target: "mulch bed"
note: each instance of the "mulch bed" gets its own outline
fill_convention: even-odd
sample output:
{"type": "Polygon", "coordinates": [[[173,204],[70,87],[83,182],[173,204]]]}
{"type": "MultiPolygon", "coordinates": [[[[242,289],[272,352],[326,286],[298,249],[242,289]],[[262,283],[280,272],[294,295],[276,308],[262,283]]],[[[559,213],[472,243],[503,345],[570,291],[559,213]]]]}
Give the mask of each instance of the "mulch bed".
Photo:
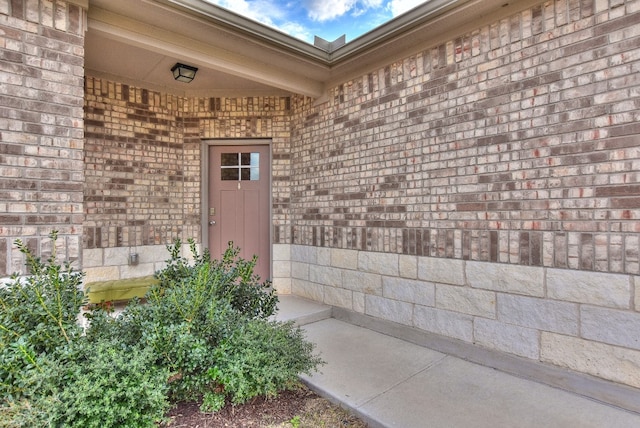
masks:
{"type": "Polygon", "coordinates": [[[260,428],[315,427],[366,428],[365,424],[354,416],[327,401],[305,387],[301,387],[295,390],[282,392],[277,398],[267,399],[260,397],[242,405],[233,406],[229,404],[217,413],[201,413],[199,403],[180,403],[168,413],[170,421],[161,428],[242,428],[253,427],[260,428]]]}

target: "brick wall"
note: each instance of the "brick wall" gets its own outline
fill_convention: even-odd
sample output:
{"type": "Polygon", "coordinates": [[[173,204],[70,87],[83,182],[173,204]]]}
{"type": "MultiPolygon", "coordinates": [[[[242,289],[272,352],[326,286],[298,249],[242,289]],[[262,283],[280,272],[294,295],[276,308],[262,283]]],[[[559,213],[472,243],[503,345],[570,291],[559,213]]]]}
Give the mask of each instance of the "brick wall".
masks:
{"type": "Polygon", "coordinates": [[[185,243],[190,237],[201,243],[201,162],[202,140],[269,138],[272,142],[273,215],[276,226],[286,221],[289,193],[289,97],[209,98],[184,98],[88,76],[86,80],[85,109],[86,113],[85,190],[84,250],[87,261],[85,265],[90,280],[110,279],[151,274],[168,255],[163,247],[178,237],[185,243]],[[126,253],[142,251],[144,265],[133,268],[127,266],[126,253]]]}
{"type": "Polygon", "coordinates": [[[293,243],[417,255],[607,272],[639,274],[640,200],[639,110],[640,104],[638,1],[560,1],[545,3],[423,51],[331,89],[329,102],[317,107],[304,100],[295,101],[298,134],[293,143],[293,243]]]}
{"type": "Polygon", "coordinates": [[[83,218],[83,95],[85,10],[72,2],[35,0],[31,1],[0,1],[0,166],[0,278],[15,272],[24,272],[24,259],[13,243],[19,237],[38,255],[46,259],[51,252],[50,232],[55,229],[59,231],[57,254],[73,262],[79,261],[83,218]]]}
{"type": "Polygon", "coordinates": [[[291,190],[292,241],[279,252],[290,254],[291,292],[362,314],[500,351],[564,367],[640,388],[640,1],[634,0],[561,0],[546,2],[431,47],[330,89],[329,101],[319,105],[301,97],[293,98],[291,190]]]}

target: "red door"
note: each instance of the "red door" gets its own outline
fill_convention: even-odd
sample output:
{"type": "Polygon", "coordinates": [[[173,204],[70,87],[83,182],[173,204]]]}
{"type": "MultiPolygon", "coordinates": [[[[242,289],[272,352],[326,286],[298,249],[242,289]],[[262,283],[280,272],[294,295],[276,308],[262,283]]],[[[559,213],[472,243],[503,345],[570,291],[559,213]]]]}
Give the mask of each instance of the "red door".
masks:
{"type": "Polygon", "coordinates": [[[224,252],[230,241],[241,250],[241,257],[248,260],[257,254],[258,260],[255,271],[263,281],[271,278],[270,269],[270,211],[269,207],[270,193],[270,169],[269,146],[265,145],[245,146],[209,146],[209,187],[208,230],[209,246],[212,257],[217,258],[224,252]]]}

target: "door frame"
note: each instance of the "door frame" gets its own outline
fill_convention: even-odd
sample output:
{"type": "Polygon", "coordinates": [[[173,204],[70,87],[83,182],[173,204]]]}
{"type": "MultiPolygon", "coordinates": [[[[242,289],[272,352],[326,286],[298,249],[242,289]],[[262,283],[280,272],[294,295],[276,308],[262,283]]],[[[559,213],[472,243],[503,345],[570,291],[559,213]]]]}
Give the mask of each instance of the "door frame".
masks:
{"type": "MultiPolygon", "coordinates": [[[[269,260],[268,264],[270,273],[271,280],[273,276],[273,206],[272,202],[273,194],[272,171],[273,156],[272,139],[262,138],[250,139],[252,138],[240,139],[226,138],[224,139],[203,139],[201,145],[201,240],[203,248],[209,248],[209,239],[208,226],[209,218],[208,214],[209,200],[209,176],[210,172],[209,163],[209,151],[215,146],[255,146],[257,145],[268,146],[269,158],[268,184],[269,188],[268,201],[269,205],[268,220],[269,247],[270,251],[269,260]]],[[[265,281],[265,278],[260,279],[265,281]]]]}

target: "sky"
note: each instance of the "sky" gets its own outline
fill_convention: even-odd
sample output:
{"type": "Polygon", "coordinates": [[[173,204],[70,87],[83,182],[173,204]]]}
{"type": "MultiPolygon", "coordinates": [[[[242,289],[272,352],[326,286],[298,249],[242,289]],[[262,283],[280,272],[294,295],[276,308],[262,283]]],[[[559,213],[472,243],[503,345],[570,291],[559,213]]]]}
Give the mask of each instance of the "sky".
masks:
{"type": "Polygon", "coordinates": [[[309,43],[313,44],[314,36],[318,36],[330,42],[335,40],[345,34],[347,43],[403,13],[427,1],[424,0],[264,0],[206,0],[212,3],[248,18],[254,20],[309,43]]]}

